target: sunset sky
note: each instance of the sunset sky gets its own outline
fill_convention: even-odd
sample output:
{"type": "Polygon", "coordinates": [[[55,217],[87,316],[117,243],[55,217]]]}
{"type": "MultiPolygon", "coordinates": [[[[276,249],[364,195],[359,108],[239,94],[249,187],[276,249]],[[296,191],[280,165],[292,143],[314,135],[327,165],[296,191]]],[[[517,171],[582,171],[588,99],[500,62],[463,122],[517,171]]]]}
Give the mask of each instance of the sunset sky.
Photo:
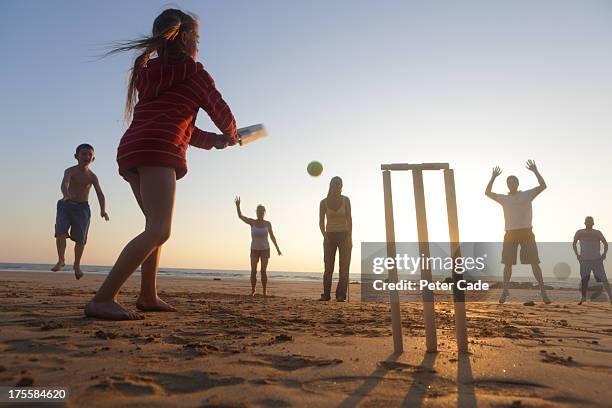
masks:
{"type": "MultiPolygon", "coordinates": [[[[612,3],[605,1],[436,1],[230,1],[182,1],[172,5],[197,14],[201,20],[200,60],[211,73],[241,126],[264,122],[270,137],[252,144],[220,151],[188,150],[189,174],[178,183],[172,238],[163,249],[162,266],[219,269],[248,269],[250,230],[236,216],[233,198],[240,194],[245,215],[254,217],[257,204],[265,204],[284,256],[271,258],[270,270],[313,271],[322,270],[322,239],[318,227],[318,203],[326,194],[330,177],[340,175],[352,203],[354,224],[353,268],[359,268],[359,242],[385,240],[381,163],[406,162],[449,162],[455,171],[461,238],[470,241],[499,241],[503,235],[502,207],[483,196],[493,165],[504,170],[493,191],[505,192],[505,175],[516,174],[526,190],[538,182],[524,167],[526,159],[535,159],[549,187],[534,203],[534,231],[539,241],[570,241],[586,215],[593,215],[597,227],[612,239],[612,187],[608,165],[612,143],[612,3]],[[307,175],[305,168],[310,160],[322,161],[325,173],[316,179],[307,175]]],[[[74,148],[83,141],[94,145],[97,157],[91,169],[97,174],[108,201],[109,223],[103,221],[92,189],[92,222],[83,264],[111,265],[125,243],[142,230],[144,220],[127,184],[117,173],[116,148],[125,128],[122,120],[127,72],[135,55],[129,53],[98,60],[106,45],[115,40],[131,39],[150,32],[153,20],[169,4],[161,1],[4,1],[0,49],[2,141],[0,262],[54,263],[56,259],[53,228],[63,169],[75,164],[74,148]]],[[[416,240],[411,177],[407,174],[393,174],[397,240],[416,240]]],[[[425,176],[431,240],[447,240],[442,173],[425,176]]],[[[202,110],[198,117],[198,127],[215,130],[202,110]]],[[[71,244],[67,262],[73,261],[71,244]]]]}

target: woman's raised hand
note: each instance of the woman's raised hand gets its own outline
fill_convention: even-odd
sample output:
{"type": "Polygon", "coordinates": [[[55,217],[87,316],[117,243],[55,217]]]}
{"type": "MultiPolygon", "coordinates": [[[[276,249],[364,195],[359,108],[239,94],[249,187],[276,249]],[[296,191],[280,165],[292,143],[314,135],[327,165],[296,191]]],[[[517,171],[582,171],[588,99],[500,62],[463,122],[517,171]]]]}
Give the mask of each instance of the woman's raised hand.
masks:
{"type": "Polygon", "coordinates": [[[237,208],[240,208],[240,197],[238,196],[236,196],[235,200],[235,204],[237,208]]]}

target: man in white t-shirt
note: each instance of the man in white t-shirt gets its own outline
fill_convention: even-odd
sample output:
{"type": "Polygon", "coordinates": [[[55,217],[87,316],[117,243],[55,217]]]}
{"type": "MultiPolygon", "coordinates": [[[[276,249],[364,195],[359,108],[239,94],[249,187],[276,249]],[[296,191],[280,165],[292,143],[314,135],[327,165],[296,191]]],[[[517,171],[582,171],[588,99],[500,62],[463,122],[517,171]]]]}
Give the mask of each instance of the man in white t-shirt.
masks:
{"type": "Polygon", "coordinates": [[[612,295],[609,283],[606,276],[603,261],[606,257],[608,249],[608,244],[604,236],[600,231],[593,228],[594,224],[593,216],[587,216],[584,223],[586,228],[578,230],[575,234],[573,244],[573,248],[580,265],[581,285],[581,300],[577,305],[581,305],[586,299],[588,284],[591,272],[597,281],[602,283],[612,304],[612,295]],[[601,253],[601,244],[603,244],[604,249],[601,253]],[[578,250],[578,243],[580,243],[580,253],[578,250]]]}
{"type": "Polygon", "coordinates": [[[498,167],[493,168],[492,176],[486,188],[485,195],[502,205],[504,214],[505,226],[505,232],[502,253],[502,263],[504,264],[503,289],[499,302],[504,303],[509,295],[508,286],[512,273],[512,266],[516,264],[518,248],[520,245],[520,259],[522,264],[530,264],[534,275],[538,283],[544,303],[551,303],[545,291],[536,241],[532,229],[532,200],[545,189],[546,185],[533,160],[529,160],[526,165],[527,169],[534,173],[539,183],[538,187],[524,191],[518,191],[519,181],[517,177],[512,175],[507,178],[508,194],[497,194],[492,192],[493,183],[502,170],[498,167]]]}

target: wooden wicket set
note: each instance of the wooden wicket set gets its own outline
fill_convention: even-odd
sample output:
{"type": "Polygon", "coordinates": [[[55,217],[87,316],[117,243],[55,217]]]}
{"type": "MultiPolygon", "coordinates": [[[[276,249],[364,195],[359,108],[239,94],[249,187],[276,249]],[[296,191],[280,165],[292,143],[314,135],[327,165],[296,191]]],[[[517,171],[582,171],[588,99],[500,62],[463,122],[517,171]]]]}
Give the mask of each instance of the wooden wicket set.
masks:
{"type": "MultiPolygon", "coordinates": [[[[391,171],[412,171],[414,193],[419,246],[421,256],[429,258],[430,254],[423,179],[423,171],[432,171],[443,170],[444,176],[451,256],[454,264],[454,260],[461,256],[460,251],[458,219],[455,189],[454,174],[448,163],[423,163],[419,164],[382,164],[386,228],[387,256],[391,258],[396,258],[396,246],[392,196],[391,177],[391,171]]],[[[468,347],[465,302],[465,292],[457,288],[457,281],[461,279],[462,275],[457,273],[453,265],[452,277],[453,281],[453,296],[456,340],[458,353],[468,353],[468,347]]],[[[434,300],[434,292],[425,287],[422,291],[423,310],[427,352],[437,352],[437,341],[434,300]]],[[[403,353],[403,339],[398,291],[391,290],[390,297],[393,342],[395,353],[403,353]]],[[[432,282],[432,273],[430,267],[421,268],[421,279],[432,282]]],[[[392,267],[389,271],[389,282],[398,282],[397,267],[392,267]]]]}

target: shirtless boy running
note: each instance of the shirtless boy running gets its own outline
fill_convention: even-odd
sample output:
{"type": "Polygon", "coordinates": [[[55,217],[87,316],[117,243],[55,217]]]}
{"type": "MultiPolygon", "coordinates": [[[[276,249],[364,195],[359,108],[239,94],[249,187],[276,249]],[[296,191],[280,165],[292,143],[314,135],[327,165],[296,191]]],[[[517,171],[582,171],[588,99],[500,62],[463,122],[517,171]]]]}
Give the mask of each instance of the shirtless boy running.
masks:
{"type": "Polygon", "coordinates": [[[96,175],[88,168],[95,158],[93,146],[86,144],[82,144],[77,147],[75,157],[79,163],[65,170],[61,186],[63,197],[57,203],[57,211],[55,229],[55,234],[58,257],[58,263],[50,270],[59,272],[65,265],[66,238],[71,238],[75,243],[75,257],[73,267],[76,279],[80,279],[83,275],[80,266],[81,259],[87,239],[87,235],[91,216],[88,198],[90,189],[93,184],[100,206],[100,214],[107,222],[109,218],[105,208],[105,198],[96,175]]]}

